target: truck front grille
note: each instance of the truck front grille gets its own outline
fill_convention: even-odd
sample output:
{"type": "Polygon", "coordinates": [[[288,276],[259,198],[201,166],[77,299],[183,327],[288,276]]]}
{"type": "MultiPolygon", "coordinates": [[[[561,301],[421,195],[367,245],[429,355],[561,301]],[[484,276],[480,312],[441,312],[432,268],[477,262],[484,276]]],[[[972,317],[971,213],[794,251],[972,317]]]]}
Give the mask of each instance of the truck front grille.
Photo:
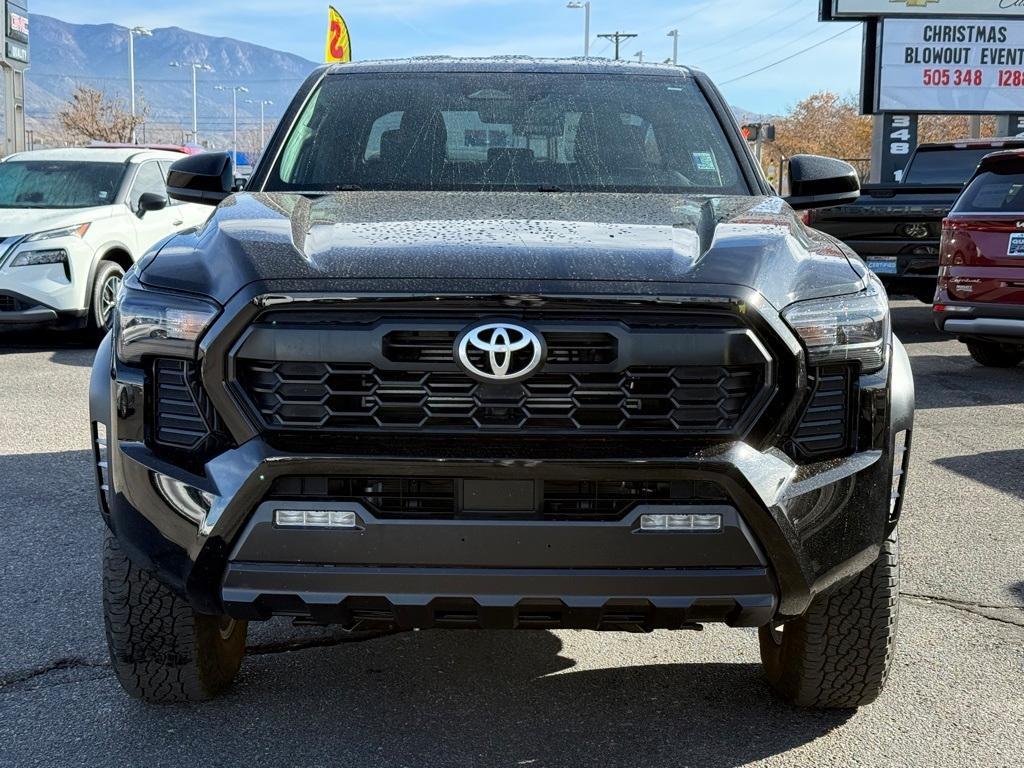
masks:
{"type": "Polygon", "coordinates": [[[763,366],[680,367],[643,367],[608,373],[542,373],[518,384],[483,384],[463,373],[439,371],[385,371],[373,366],[338,363],[245,361],[239,367],[240,380],[267,429],[389,430],[441,430],[460,431],[509,430],[665,432],[694,436],[731,434],[765,384],[763,366]]]}
{"type": "Polygon", "coordinates": [[[354,303],[350,308],[273,309],[259,316],[234,347],[231,364],[232,391],[259,431],[281,442],[312,434],[323,443],[349,433],[481,434],[662,436],[699,442],[743,439],[775,394],[780,374],[774,360],[740,312],[729,306],[641,309],[627,302],[581,303],[555,301],[533,308],[496,306],[489,312],[483,299],[471,310],[454,300],[431,305],[392,305],[387,302],[354,303]],[[525,325],[545,341],[546,358],[538,371],[524,380],[498,383],[480,381],[465,371],[454,357],[458,340],[469,328],[495,320],[525,325]]]}

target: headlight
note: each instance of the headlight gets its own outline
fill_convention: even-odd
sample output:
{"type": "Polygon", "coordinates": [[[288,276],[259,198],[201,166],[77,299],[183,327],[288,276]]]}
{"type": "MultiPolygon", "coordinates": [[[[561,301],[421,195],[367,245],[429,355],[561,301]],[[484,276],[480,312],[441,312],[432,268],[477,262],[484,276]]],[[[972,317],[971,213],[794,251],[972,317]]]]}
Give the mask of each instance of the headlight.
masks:
{"type": "Polygon", "coordinates": [[[66,250],[62,249],[50,249],[46,250],[27,251],[20,253],[13,261],[11,265],[13,267],[34,266],[52,264],[68,264],[68,254],[66,250]]]}
{"type": "Polygon", "coordinates": [[[130,363],[138,362],[144,356],[194,357],[197,340],[220,312],[219,307],[212,302],[192,297],[149,290],[142,287],[135,273],[126,277],[119,294],[116,310],[115,323],[117,354],[120,360],[130,363]]]}
{"type": "Polygon", "coordinates": [[[859,294],[795,303],[783,312],[784,319],[802,340],[807,350],[809,364],[813,366],[837,362],[860,361],[864,372],[875,372],[884,367],[890,329],[888,299],[883,287],[874,278],[870,278],[867,289],[859,294]]]}
{"type": "Polygon", "coordinates": [[[25,242],[35,242],[52,239],[67,237],[72,237],[83,238],[90,228],[90,223],[88,223],[50,230],[38,233],[26,238],[25,242]]]}

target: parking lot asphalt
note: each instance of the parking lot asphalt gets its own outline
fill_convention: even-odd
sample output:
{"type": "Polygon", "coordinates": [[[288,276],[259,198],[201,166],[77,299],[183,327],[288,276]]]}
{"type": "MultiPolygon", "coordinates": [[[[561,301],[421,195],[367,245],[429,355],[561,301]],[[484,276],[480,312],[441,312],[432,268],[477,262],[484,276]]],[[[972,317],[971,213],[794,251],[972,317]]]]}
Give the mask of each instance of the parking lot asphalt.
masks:
{"type": "Polygon", "coordinates": [[[857,712],[811,713],[778,703],[761,677],[755,632],[712,626],[705,631],[640,635],[581,632],[466,633],[435,631],[362,638],[275,622],[250,629],[250,652],[237,685],[224,698],[202,706],[151,707],[122,695],[107,662],[100,604],[100,549],[103,530],[95,508],[87,429],[87,385],[92,351],[56,336],[0,337],[0,765],[7,766],[525,766],[532,768],[563,766],[1020,766],[1024,763],[1024,370],[986,370],[969,359],[963,346],[934,331],[926,306],[903,301],[894,303],[895,325],[913,357],[919,404],[910,486],[902,533],[903,582],[898,651],[890,686],[878,702],[857,712]]]}

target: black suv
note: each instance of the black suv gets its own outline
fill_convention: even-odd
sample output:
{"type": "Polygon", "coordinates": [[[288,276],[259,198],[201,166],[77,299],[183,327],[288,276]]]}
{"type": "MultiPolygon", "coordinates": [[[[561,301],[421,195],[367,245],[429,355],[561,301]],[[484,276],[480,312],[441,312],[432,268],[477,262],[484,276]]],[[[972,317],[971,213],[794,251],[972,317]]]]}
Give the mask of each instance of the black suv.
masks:
{"type": "Polygon", "coordinates": [[[151,701],[206,699],[231,683],[244,655],[247,622],[277,616],[360,629],[497,628],[621,630],[692,629],[707,621],[758,628],[767,678],[786,700],[810,706],[855,707],[878,696],[890,667],[898,600],[897,525],[915,405],[907,354],[892,334],[885,291],[848,248],[802,224],[793,211],[848,202],[858,195],[857,173],[839,161],[807,156],[792,159],[792,197],[779,199],[754,163],[722,97],[703,74],[683,68],[581,61],[433,59],[344,65],[315,71],[289,108],[244,193],[233,194],[231,160],[220,153],[182,159],[169,176],[173,198],[218,206],[202,229],[167,240],[126,275],[112,335],[99,352],[92,379],[91,413],[102,514],[110,530],[104,557],[104,608],[113,667],[127,692],[151,701]]]}

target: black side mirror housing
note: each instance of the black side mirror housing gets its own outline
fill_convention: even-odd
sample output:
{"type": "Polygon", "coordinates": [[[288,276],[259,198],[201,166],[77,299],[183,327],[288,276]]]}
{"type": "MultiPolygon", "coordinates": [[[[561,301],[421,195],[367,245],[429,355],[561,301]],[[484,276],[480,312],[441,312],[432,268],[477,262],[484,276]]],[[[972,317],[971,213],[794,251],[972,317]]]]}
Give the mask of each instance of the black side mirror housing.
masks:
{"type": "Polygon", "coordinates": [[[167,182],[168,192],[171,198],[183,202],[216,206],[233,193],[234,169],[230,153],[205,153],[189,156],[175,162],[171,167],[167,182]]]}
{"type": "Polygon", "coordinates": [[[167,207],[169,202],[167,198],[157,193],[148,192],[142,194],[139,198],[137,208],[137,212],[140,218],[149,212],[162,210],[167,207]]]}
{"type": "Polygon", "coordinates": [[[860,197],[860,180],[856,170],[850,164],[836,159],[811,155],[798,155],[791,158],[789,167],[790,193],[786,200],[793,209],[802,210],[824,208],[853,203],[860,197]]]}

